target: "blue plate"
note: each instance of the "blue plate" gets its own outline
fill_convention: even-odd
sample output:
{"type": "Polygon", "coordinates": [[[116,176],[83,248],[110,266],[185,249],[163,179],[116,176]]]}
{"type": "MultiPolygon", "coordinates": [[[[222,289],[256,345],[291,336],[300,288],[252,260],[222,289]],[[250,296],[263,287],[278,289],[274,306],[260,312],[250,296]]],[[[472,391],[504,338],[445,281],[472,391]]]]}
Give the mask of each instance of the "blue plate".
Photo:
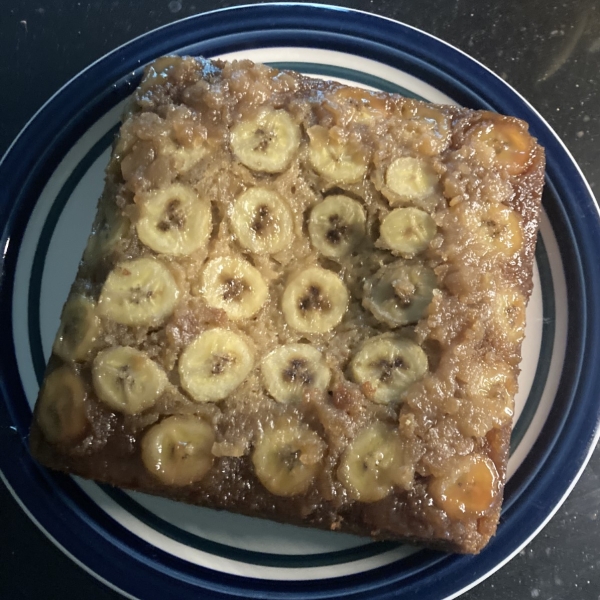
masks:
{"type": "Polygon", "coordinates": [[[429,600],[455,597],[503,565],[537,533],[561,504],[582,471],[598,438],[600,410],[596,397],[600,384],[600,326],[595,306],[600,294],[600,218],[592,193],[568,151],[538,113],[506,83],[464,53],[414,28],[369,14],[321,5],[270,4],[243,7],[195,16],[148,33],[100,59],[62,88],[30,121],[0,163],[0,210],[2,261],[0,328],[5,332],[0,369],[0,466],[3,480],[35,523],[77,563],[113,588],[131,597],[154,597],[160,593],[181,599],[202,597],[331,598],[346,596],[429,600]],[[144,64],[165,53],[248,58],[311,74],[430,100],[493,110],[525,119],[547,153],[547,177],[540,240],[537,248],[533,295],[527,310],[527,330],[505,502],[498,534],[479,556],[456,556],[337,534],[301,529],[174,503],[161,499],[114,489],[44,470],[29,457],[27,441],[31,412],[60,313],[88,235],[122,104],[137,84],[144,64]]]}

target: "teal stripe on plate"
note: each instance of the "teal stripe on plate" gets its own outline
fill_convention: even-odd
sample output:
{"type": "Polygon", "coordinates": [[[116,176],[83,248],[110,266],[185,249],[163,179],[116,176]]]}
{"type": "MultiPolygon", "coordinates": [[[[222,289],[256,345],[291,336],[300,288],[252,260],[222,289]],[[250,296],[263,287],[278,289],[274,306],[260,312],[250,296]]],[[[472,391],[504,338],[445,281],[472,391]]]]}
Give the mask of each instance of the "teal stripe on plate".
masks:
{"type": "Polygon", "coordinates": [[[371,542],[366,540],[364,545],[344,550],[313,554],[299,555],[285,555],[241,549],[207,539],[182,529],[169,523],[141,505],[126,493],[119,489],[102,484],[97,485],[112,499],[130,514],[155,531],[173,540],[195,549],[202,551],[215,556],[258,566],[263,566],[294,569],[301,568],[320,567],[341,564],[371,557],[399,548],[400,544],[396,542],[371,542]]]}

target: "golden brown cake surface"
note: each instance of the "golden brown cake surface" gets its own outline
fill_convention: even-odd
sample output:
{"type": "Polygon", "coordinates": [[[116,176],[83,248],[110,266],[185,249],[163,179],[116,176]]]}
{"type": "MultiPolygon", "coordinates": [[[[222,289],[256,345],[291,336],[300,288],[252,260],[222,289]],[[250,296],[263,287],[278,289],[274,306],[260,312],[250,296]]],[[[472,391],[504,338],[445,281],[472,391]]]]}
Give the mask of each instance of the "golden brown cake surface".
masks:
{"type": "Polygon", "coordinates": [[[166,56],[149,66],[124,115],[91,236],[65,308],[36,409],[31,434],[32,453],[47,466],[105,482],[192,503],[295,524],[410,541],[452,551],[477,553],[495,532],[500,511],[539,217],[544,154],[520,120],[482,111],[426,104],[394,95],[368,92],[246,62],[227,63],[166,56]]]}

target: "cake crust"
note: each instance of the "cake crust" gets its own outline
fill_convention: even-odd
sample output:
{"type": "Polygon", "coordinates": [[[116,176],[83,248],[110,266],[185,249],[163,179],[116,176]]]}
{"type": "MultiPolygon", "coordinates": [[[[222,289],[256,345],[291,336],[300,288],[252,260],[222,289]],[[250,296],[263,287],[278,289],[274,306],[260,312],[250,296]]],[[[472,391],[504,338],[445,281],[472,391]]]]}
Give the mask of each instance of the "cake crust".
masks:
{"type": "Polygon", "coordinates": [[[496,530],[501,508],[527,302],[530,295],[544,173],[544,154],[521,120],[493,113],[424,103],[394,95],[357,89],[243,61],[232,63],[166,56],[150,65],[125,111],[91,235],[65,308],[36,408],[30,436],[31,453],[45,466],[119,486],[204,506],[293,524],[411,542],[453,552],[479,553],[496,530]]]}

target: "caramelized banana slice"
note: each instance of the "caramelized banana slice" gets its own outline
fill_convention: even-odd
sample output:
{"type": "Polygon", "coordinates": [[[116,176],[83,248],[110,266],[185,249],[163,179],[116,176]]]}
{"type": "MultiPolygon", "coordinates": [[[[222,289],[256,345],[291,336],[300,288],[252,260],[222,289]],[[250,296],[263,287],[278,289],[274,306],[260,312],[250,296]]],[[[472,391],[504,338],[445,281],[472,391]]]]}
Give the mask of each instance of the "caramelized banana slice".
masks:
{"type": "Polygon", "coordinates": [[[366,219],[364,210],[360,203],[346,196],[340,195],[334,195],[326,198],[312,209],[308,223],[308,229],[312,246],[325,256],[332,258],[340,258],[349,254],[360,244],[365,235],[366,219]]]}
{"type": "Polygon", "coordinates": [[[168,382],[166,374],[160,366],[153,361],[144,353],[133,348],[120,346],[101,351],[94,359],[92,370],[93,384],[98,397],[109,407],[115,411],[127,414],[137,414],[154,405],[164,390],[168,382]]]}
{"type": "Polygon", "coordinates": [[[207,245],[212,226],[210,203],[200,198],[189,188],[180,184],[174,184],[164,188],[136,195],[135,202],[140,208],[140,217],[136,224],[137,233],[142,243],[156,252],[176,256],[187,255],[207,245]]]}
{"type": "Polygon", "coordinates": [[[471,455],[463,457],[458,457],[448,465],[448,474],[433,479],[429,486],[429,491],[436,505],[446,512],[449,518],[453,520],[460,520],[465,518],[482,516],[491,508],[499,491],[499,477],[495,466],[492,460],[481,455],[471,455]]]}
{"type": "Polygon", "coordinates": [[[151,326],[160,324],[173,312],[179,296],[179,291],[175,280],[166,266],[158,260],[153,258],[139,258],[119,263],[108,276],[103,286],[98,305],[98,309],[100,314],[118,323],[134,326],[151,326]]]}
{"type": "Polygon", "coordinates": [[[215,434],[210,424],[195,415],[175,415],[167,418],[150,428],[143,438],[141,444],[141,454],[144,465],[148,471],[164,484],[174,486],[185,486],[202,480],[211,468],[213,461],[211,449],[215,440],[215,434]]]}
{"type": "Polygon", "coordinates": [[[504,258],[509,259],[513,257],[522,249],[524,241],[520,214],[501,203],[473,207],[461,202],[450,210],[457,215],[462,228],[471,234],[473,243],[478,245],[483,256],[490,259],[504,258]]]}
{"type": "Polygon", "coordinates": [[[382,118],[385,118],[387,114],[387,104],[386,100],[367,90],[355,88],[345,87],[334,92],[333,98],[341,101],[345,111],[350,107],[350,114],[348,120],[358,123],[368,124],[382,118]]]}
{"type": "Polygon", "coordinates": [[[208,150],[203,139],[196,139],[189,145],[184,146],[169,139],[165,139],[161,147],[160,154],[170,157],[177,172],[181,173],[185,173],[193,167],[203,158],[208,154],[208,150]]]}
{"type": "Polygon", "coordinates": [[[472,365],[466,372],[459,374],[458,378],[466,382],[467,399],[462,402],[459,412],[460,418],[460,429],[466,435],[483,436],[494,427],[500,427],[512,421],[514,404],[513,399],[518,387],[516,378],[512,368],[507,364],[499,360],[489,363],[472,365]]]}
{"type": "Polygon", "coordinates": [[[85,404],[87,394],[82,380],[72,368],[67,365],[63,365],[48,375],[43,385],[36,409],[35,417],[45,438],[52,444],[65,444],[72,443],[83,437],[88,426],[85,404]]]}
{"type": "Polygon", "coordinates": [[[339,277],[332,272],[319,267],[311,267],[301,272],[291,279],[283,293],[282,300],[282,311],[288,325],[297,331],[309,333],[322,333],[333,329],[341,320],[346,311],[348,303],[348,292],[339,277]]]}
{"type": "Polygon", "coordinates": [[[53,345],[53,352],[66,361],[84,361],[88,356],[90,351],[94,346],[100,331],[100,321],[96,313],[95,303],[83,296],[75,295],[69,298],[63,309],[60,326],[53,345]]]}
{"type": "Polygon", "coordinates": [[[234,153],[241,162],[254,171],[272,173],[277,173],[286,169],[297,152],[300,142],[300,130],[286,110],[271,110],[265,109],[254,118],[238,124],[231,130],[231,146],[234,153]]]}
{"type": "Polygon", "coordinates": [[[198,402],[204,402],[217,401],[225,398],[237,388],[246,378],[252,369],[254,364],[253,352],[247,342],[239,335],[231,331],[220,328],[215,328],[202,333],[184,349],[179,361],[179,373],[182,387],[191,395],[192,399],[198,402]]]}
{"type": "Polygon", "coordinates": [[[286,403],[302,400],[304,391],[311,388],[322,390],[326,389],[330,380],[330,371],[325,362],[321,353],[315,348],[306,344],[289,344],[278,347],[267,355],[262,361],[261,370],[265,386],[269,394],[279,402],[286,403]]]}
{"type": "Polygon", "coordinates": [[[419,209],[412,207],[394,209],[383,219],[380,229],[380,239],[378,244],[406,258],[411,258],[423,251],[428,247],[437,230],[435,222],[429,214],[419,209]]]}
{"type": "Polygon", "coordinates": [[[353,380],[360,384],[363,392],[368,399],[376,403],[383,404],[399,401],[402,393],[414,382],[422,378],[428,368],[428,359],[422,348],[415,343],[403,337],[387,334],[383,334],[369,339],[363,343],[349,365],[353,380]]]}
{"type": "Polygon", "coordinates": [[[265,429],[257,442],[252,457],[252,461],[257,477],[268,491],[278,496],[293,496],[305,493],[313,482],[319,470],[321,461],[324,454],[325,445],[316,432],[304,425],[282,422],[275,424],[274,429],[265,429]]]}
{"type": "Polygon", "coordinates": [[[127,236],[131,223],[128,218],[115,211],[105,207],[102,210],[103,218],[89,239],[83,257],[83,261],[87,263],[94,263],[105,258],[113,253],[117,247],[120,240],[127,236]]]}
{"type": "Polygon", "coordinates": [[[347,490],[350,496],[356,500],[369,503],[381,500],[391,493],[395,486],[407,489],[411,487],[414,475],[414,465],[396,429],[381,423],[376,423],[361,430],[344,452],[337,473],[339,479],[347,490]]]}
{"type": "Polygon", "coordinates": [[[517,175],[523,172],[528,168],[534,143],[524,127],[514,122],[504,121],[485,123],[475,127],[468,138],[469,142],[483,159],[490,159],[498,166],[506,170],[509,174],[517,175]]]}
{"type": "Polygon", "coordinates": [[[439,177],[428,162],[422,159],[406,156],[395,159],[389,166],[386,172],[385,181],[387,186],[398,198],[397,202],[390,199],[390,204],[407,203],[419,203],[436,192],[439,181],[439,177]]]}
{"type": "Polygon", "coordinates": [[[498,205],[494,206],[489,206],[481,215],[479,219],[479,225],[475,232],[479,241],[488,249],[490,253],[503,255],[507,257],[511,257],[521,249],[523,244],[523,236],[520,217],[518,213],[503,205],[498,205]]]}
{"type": "Polygon", "coordinates": [[[381,268],[371,277],[366,280],[364,287],[364,295],[362,303],[378,320],[387,324],[392,327],[396,327],[415,323],[425,316],[427,309],[433,298],[433,291],[437,286],[437,278],[432,270],[420,263],[408,263],[404,261],[397,261],[381,268]]]}
{"type": "Polygon", "coordinates": [[[450,119],[436,107],[422,102],[408,102],[402,106],[402,114],[408,121],[407,131],[415,134],[414,138],[411,140],[420,153],[430,156],[438,155],[447,149],[451,141],[451,128],[450,119]]]}
{"type": "Polygon", "coordinates": [[[363,149],[356,144],[341,138],[336,128],[329,131],[320,125],[316,125],[309,128],[307,132],[310,139],[309,144],[309,160],[316,171],[331,182],[348,184],[360,181],[366,173],[368,165],[368,161],[364,155],[363,149]]]}
{"type": "Polygon", "coordinates": [[[524,338],[525,330],[526,299],[520,291],[507,287],[501,287],[494,296],[492,304],[492,327],[496,335],[505,339],[510,343],[515,344],[520,344],[524,338]]]}
{"type": "Polygon", "coordinates": [[[210,306],[223,310],[231,320],[245,319],[254,316],[262,307],[268,298],[268,288],[263,278],[258,270],[245,260],[235,257],[221,257],[210,260],[203,271],[203,292],[205,300],[210,306]]]}
{"type": "Polygon", "coordinates": [[[232,207],[230,221],[234,232],[238,240],[243,247],[257,254],[275,254],[289,247],[293,239],[293,219],[291,211],[284,199],[275,191],[260,187],[253,187],[242,193],[235,201],[232,207]]]}

